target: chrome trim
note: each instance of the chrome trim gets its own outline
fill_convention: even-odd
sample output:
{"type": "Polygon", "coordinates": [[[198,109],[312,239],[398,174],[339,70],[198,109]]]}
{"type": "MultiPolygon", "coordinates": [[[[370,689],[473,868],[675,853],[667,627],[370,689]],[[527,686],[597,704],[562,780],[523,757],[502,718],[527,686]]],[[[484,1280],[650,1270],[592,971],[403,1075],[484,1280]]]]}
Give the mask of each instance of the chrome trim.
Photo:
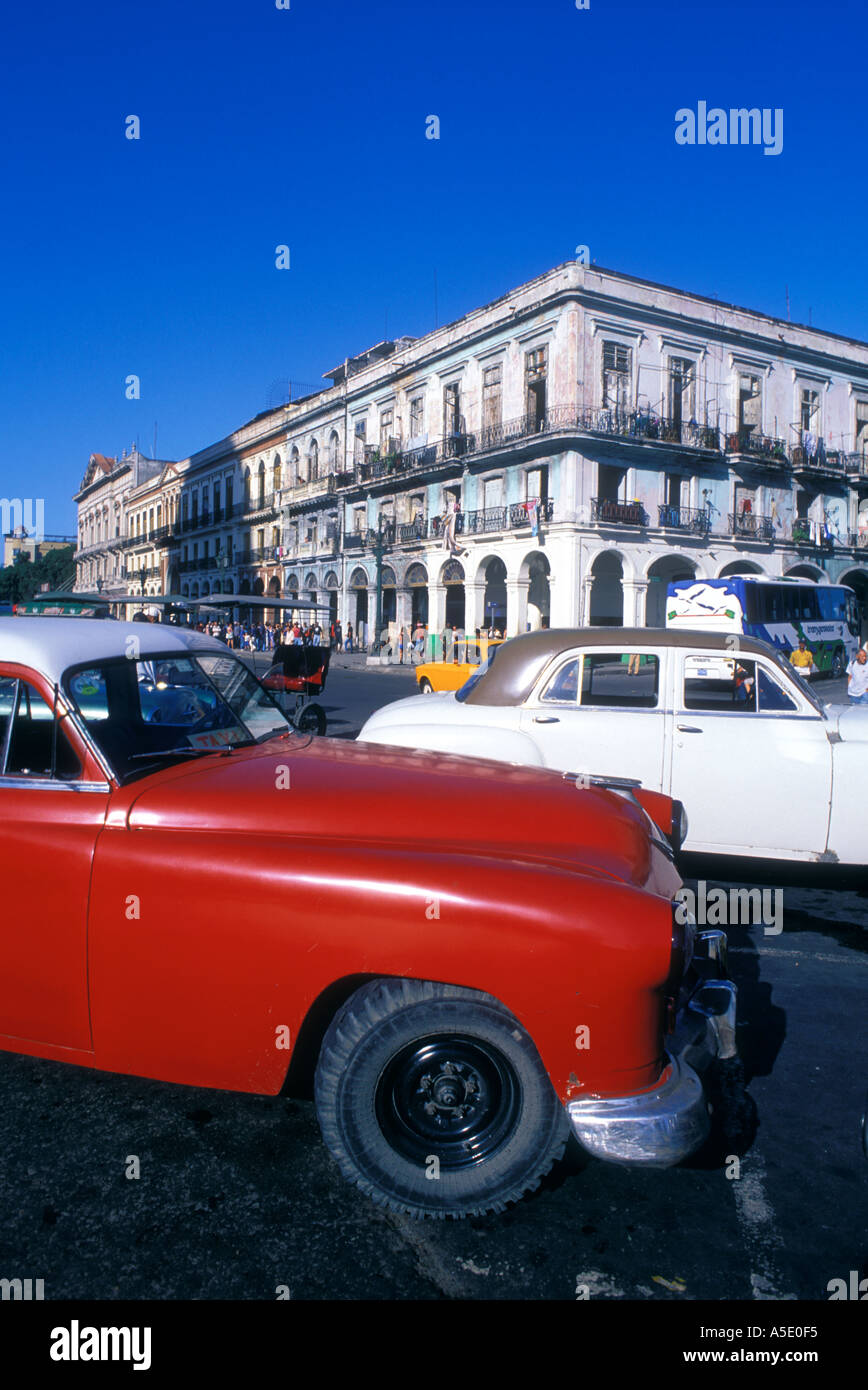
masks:
{"type": "Polygon", "coordinates": [[[717,709],[709,710],[704,709],[676,710],[676,716],[682,716],[707,718],[742,719],[750,715],[760,719],[775,719],[779,721],[820,722],[819,718],[816,714],[798,713],[791,713],[770,710],[760,711],[748,708],[740,710],[736,709],[730,710],[717,709]]]}
{"type": "Polygon", "coordinates": [[[110,783],[78,781],[64,781],[43,776],[23,777],[12,777],[0,776],[0,791],[6,789],[15,790],[72,791],[84,793],[101,793],[108,794],[111,790],[110,783]]]}
{"type": "Polygon", "coordinates": [[[713,928],[697,932],[696,941],[697,955],[701,950],[705,959],[711,961],[717,966],[718,978],[725,979],[728,975],[728,943],[726,934],[721,929],[713,928]]]}
{"type": "Polygon", "coordinates": [[[668,1076],[655,1089],[633,1096],[574,1100],[565,1105],[574,1136],[588,1152],[602,1159],[635,1166],[669,1167],[677,1164],[700,1147],[709,1133],[710,1123],[702,1082],[692,1067],[678,1057],[670,1057],[668,1076]]]}
{"type": "Polygon", "coordinates": [[[688,1004],[688,1010],[705,1017],[714,1039],[712,1053],[724,1061],[737,1056],[736,1029],[737,992],[735,984],[727,978],[703,982],[688,1004]]]}

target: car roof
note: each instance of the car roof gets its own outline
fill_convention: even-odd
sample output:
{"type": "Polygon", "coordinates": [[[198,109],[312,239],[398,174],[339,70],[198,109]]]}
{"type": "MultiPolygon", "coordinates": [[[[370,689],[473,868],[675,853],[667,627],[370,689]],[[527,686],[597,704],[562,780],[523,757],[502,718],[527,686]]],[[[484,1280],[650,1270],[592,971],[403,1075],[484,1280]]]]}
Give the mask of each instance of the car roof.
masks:
{"type": "Polygon", "coordinates": [[[169,624],[127,623],[110,620],[75,617],[18,616],[0,619],[0,661],[23,665],[44,674],[54,685],[69,667],[85,662],[98,662],[114,657],[127,657],[132,651],[144,657],[161,653],[184,653],[191,650],[208,650],[228,653],[224,644],[201,633],[188,631],[169,624]]]}
{"type": "Polygon", "coordinates": [[[775,651],[768,643],[734,633],[725,634],[681,629],[597,627],[576,629],[545,629],[521,635],[503,643],[497,652],[496,658],[483,672],[465,698],[467,704],[498,706],[512,706],[526,699],[537,679],[550,660],[575,647],[616,647],[625,652],[650,646],[690,648],[696,647],[733,654],[733,639],[737,638],[737,651],[743,654],[769,655],[775,651]]]}

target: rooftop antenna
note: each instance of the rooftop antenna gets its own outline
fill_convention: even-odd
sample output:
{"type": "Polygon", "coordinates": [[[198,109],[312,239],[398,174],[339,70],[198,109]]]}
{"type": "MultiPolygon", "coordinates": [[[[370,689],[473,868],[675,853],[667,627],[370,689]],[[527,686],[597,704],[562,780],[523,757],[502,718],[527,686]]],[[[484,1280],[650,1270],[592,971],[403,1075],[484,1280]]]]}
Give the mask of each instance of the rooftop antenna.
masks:
{"type": "Polygon", "coordinates": [[[790,322],[790,302],[788,284],[785,288],[786,297],[787,317],[787,321],[790,322]]]}
{"type": "Polygon", "coordinates": [[[435,328],[439,327],[438,294],[437,272],[435,267],[434,274],[434,306],[435,328]]]}
{"type": "Polygon", "coordinates": [[[157,421],[155,420],[154,424],[153,447],[153,454],[152,456],[155,460],[157,457],[157,421]]]}

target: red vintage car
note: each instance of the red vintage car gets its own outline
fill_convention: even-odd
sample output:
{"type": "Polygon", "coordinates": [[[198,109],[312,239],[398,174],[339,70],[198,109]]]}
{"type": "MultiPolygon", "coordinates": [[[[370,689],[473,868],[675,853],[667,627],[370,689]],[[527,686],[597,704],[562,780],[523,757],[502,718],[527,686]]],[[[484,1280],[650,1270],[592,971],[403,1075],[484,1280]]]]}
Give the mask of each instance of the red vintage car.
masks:
{"type": "Polygon", "coordinates": [[[245,663],[213,639],[168,627],[44,617],[0,619],[0,864],[3,876],[0,1048],[175,1083],[266,1093],[314,1093],[324,1140],[345,1175],[378,1203],[418,1216],[460,1216],[498,1210],[538,1185],[573,1135],[593,1154],[616,1161],[663,1165],[678,1162],[702,1144],[709,1124],[698,1064],[734,1052],[734,1001],[720,932],[697,933],[672,901],[680,885],[669,844],[644,807],[675,835],[673,803],[626,787],[577,786],[560,774],[437,754],[319,739],[296,732],[245,663]]]}

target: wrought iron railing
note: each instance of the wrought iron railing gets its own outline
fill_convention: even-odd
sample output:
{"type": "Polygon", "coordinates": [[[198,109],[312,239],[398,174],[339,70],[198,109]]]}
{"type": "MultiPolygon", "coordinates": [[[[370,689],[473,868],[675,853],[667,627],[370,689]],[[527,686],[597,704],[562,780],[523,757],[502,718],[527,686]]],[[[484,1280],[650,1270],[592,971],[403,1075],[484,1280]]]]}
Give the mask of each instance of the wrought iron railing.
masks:
{"type": "Polygon", "coordinates": [[[688,422],[670,419],[653,412],[639,410],[625,411],[609,408],[601,408],[580,411],[578,417],[579,428],[586,432],[628,439],[648,440],[716,451],[720,451],[720,437],[717,429],[692,420],[688,422]]]}
{"type": "Polygon", "coordinates": [[[858,474],[864,476],[868,475],[868,457],[865,453],[852,452],[848,453],[842,453],[841,457],[845,471],[852,474],[858,474]]]}
{"type": "Polygon", "coordinates": [[[781,465],[787,465],[789,461],[786,443],[783,439],[763,435],[751,430],[742,430],[727,434],[725,442],[725,452],[753,455],[781,465]]]}
{"type": "Polygon", "coordinates": [[[625,502],[599,498],[591,498],[591,521],[600,524],[610,524],[634,526],[646,526],[648,522],[648,517],[642,504],[638,502],[625,502]]]}
{"type": "MultiPolygon", "coordinates": [[[[457,513],[455,519],[455,535],[471,535],[490,534],[532,525],[536,517],[536,510],[533,504],[518,503],[504,506],[457,513]]],[[[442,517],[438,516],[430,520],[429,533],[433,539],[441,539],[447,526],[442,517]]],[[[554,509],[554,500],[547,499],[538,503],[540,520],[551,521],[554,509]]]]}
{"type": "Polygon", "coordinates": [[[729,526],[732,535],[759,540],[774,540],[776,532],[773,518],[752,513],[729,514],[729,526]]]}
{"type": "Polygon", "coordinates": [[[665,504],[658,506],[658,522],[661,527],[677,529],[695,534],[708,535],[712,528],[712,514],[708,508],[694,508],[665,504]]]}

